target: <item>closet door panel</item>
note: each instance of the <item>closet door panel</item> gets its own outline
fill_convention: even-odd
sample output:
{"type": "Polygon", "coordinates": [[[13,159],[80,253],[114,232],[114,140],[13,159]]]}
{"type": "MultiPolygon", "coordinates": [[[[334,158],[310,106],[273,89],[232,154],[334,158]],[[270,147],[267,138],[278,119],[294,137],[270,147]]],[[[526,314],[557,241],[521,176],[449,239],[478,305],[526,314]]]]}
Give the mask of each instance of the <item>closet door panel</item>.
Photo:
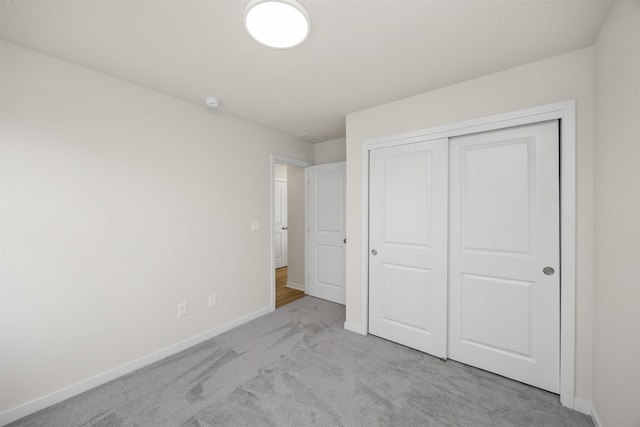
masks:
{"type": "Polygon", "coordinates": [[[449,334],[449,358],[555,392],[559,391],[560,274],[559,269],[559,146],[557,121],[543,123],[453,138],[450,142],[450,179],[449,334]]]}
{"type": "Polygon", "coordinates": [[[446,139],[372,150],[370,154],[369,310],[369,332],[373,334],[440,357],[446,357],[447,281],[447,177],[448,150],[446,139]]]}

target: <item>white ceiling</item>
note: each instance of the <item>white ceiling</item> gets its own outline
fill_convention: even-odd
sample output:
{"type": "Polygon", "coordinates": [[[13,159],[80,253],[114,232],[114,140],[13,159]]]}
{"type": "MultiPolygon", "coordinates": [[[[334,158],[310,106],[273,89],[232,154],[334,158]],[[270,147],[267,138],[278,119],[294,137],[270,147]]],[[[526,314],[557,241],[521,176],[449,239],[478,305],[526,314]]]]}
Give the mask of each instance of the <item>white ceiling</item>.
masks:
{"type": "Polygon", "coordinates": [[[612,6],[612,1],[603,0],[300,0],[311,17],[311,34],[305,45],[289,50],[273,50],[258,44],[245,32],[242,21],[244,7],[248,0],[164,0],[160,1],[86,0],[1,0],[1,39],[204,106],[205,96],[219,97],[222,105],[210,114],[223,113],[249,120],[291,135],[307,133],[324,140],[345,136],[345,114],[592,45],[612,6]]]}

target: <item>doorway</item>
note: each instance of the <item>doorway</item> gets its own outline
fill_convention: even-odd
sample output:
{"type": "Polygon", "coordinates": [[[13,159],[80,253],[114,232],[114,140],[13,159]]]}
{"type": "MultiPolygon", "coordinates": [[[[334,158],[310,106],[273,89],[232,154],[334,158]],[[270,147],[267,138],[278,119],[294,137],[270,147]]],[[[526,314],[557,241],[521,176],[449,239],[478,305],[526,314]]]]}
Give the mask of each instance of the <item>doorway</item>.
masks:
{"type": "Polygon", "coordinates": [[[304,168],[312,164],[295,159],[272,155],[271,164],[271,259],[270,281],[271,285],[271,302],[274,309],[300,298],[304,296],[305,271],[304,266],[305,241],[304,224],[305,189],[304,182],[304,168]]]}
{"type": "Polygon", "coordinates": [[[277,309],[292,302],[302,298],[305,296],[305,292],[302,290],[292,288],[287,286],[288,276],[288,266],[283,266],[285,267],[276,268],[275,273],[275,295],[276,293],[275,308],[277,309]]]}

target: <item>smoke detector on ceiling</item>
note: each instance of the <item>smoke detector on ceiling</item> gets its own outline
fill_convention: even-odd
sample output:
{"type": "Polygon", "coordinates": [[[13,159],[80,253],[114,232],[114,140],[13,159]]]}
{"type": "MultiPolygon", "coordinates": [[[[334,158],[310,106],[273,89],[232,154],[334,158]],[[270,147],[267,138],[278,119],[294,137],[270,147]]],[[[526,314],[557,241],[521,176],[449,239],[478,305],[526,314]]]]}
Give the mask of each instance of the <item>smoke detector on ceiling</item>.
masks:
{"type": "Polygon", "coordinates": [[[306,142],[313,143],[317,143],[322,142],[322,139],[316,136],[312,135],[308,133],[302,133],[296,136],[298,137],[298,138],[306,142]]]}
{"type": "Polygon", "coordinates": [[[218,107],[220,104],[220,103],[219,99],[212,97],[207,97],[205,101],[207,106],[214,108],[218,107]]]}

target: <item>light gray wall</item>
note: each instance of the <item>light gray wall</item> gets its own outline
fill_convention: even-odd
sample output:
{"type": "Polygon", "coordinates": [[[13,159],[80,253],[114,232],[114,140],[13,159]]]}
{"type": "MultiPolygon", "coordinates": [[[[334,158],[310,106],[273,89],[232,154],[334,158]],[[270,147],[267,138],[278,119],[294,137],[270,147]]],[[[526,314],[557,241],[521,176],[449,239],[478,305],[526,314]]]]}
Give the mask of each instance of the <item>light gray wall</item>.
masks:
{"type": "Polygon", "coordinates": [[[339,138],[314,144],[314,162],[316,165],[332,163],[344,161],[346,160],[346,138],[339,138]]]}
{"type": "Polygon", "coordinates": [[[640,426],[640,1],[617,1],[594,46],[595,58],[595,266],[594,300],[594,408],[602,426],[640,426]]]}
{"type": "Polygon", "coordinates": [[[593,254],[593,49],[587,48],[455,85],[348,115],[347,121],[347,238],[350,243],[347,247],[347,322],[359,327],[361,311],[361,264],[367,260],[361,259],[362,179],[362,141],[371,138],[380,137],[448,124],[572,99],[577,99],[577,247],[576,343],[575,390],[578,398],[590,403],[592,396],[593,254]]]}
{"type": "Polygon", "coordinates": [[[271,307],[271,270],[269,229],[271,154],[313,162],[313,146],[298,139],[46,56],[3,42],[1,46],[2,118],[2,277],[0,373],[2,411],[32,401],[240,318],[271,307]],[[177,304],[188,301],[188,316],[177,318],[177,304]],[[207,308],[208,294],[217,293],[217,307],[207,308]],[[251,232],[251,220],[262,222],[261,231],[251,232]]]}
{"type": "Polygon", "coordinates": [[[287,165],[288,188],[288,278],[288,284],[300,289],[304,289],[305,280],[304,259],[305,247],[304,236],[305,203],[304,188],[304,169],[291,165],[287,165]]]}

